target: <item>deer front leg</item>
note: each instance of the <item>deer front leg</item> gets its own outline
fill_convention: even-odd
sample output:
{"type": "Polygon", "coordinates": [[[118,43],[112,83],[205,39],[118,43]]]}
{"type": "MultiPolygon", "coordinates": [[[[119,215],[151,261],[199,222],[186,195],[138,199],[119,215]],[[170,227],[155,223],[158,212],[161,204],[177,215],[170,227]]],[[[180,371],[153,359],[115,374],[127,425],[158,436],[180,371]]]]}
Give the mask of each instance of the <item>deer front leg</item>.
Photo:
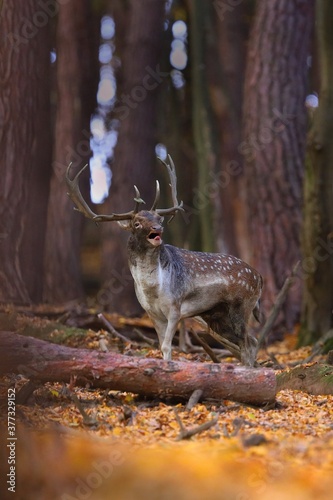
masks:
{"type": "Polygon", "coordinates": [[[161,350],[163,355],[163,359],[168,361],[171,360],[172,350],[172,341],[176,331],[178,324],[180,320],[180,314],[177,312],[169,315],[168,320],[167,326],[165,334],[164,339],[161,345],[161,350]]]}
{"type": "Polygon", "coordinates": [[[168,322],[166,318],[158,318],[150,316],[153,323],[158,337],[160,347],[161,349],[164,340],[168,324],[168,322]]]}

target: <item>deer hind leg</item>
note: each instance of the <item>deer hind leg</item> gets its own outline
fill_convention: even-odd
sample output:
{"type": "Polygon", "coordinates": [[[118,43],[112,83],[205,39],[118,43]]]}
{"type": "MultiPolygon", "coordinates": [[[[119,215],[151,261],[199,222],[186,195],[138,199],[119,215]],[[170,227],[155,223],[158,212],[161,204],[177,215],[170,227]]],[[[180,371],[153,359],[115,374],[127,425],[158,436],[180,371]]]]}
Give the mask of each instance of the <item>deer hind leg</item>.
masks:
{"type": "Polygon", "coordinates": [[[219,303],[214,307],[201,315],[203,320],[207,322],[209,329],[208,333],[214,338],[231,351],[231,353],[245,365],[250,366],[254,366],[256,355],[256,339],[250,335],[246,333],[247,310],[242,303],[219,303]]]}
{"type": "Polygon", "coordinates": [[[229,305],[226,303],[218,303],[216,306],[202,314],[202,317],[195,317],[207,330],[208,334],[232,353],[235,358],[241,360],[239,344],[235,338],[232,325],[229,314],[229,305]]]}
{"type": "Polygon", "coordinates": [[[251,335],[246,332],[246,326],[244,306],[241,304],[231,304],[229,310],[229,316],[232,327],[233,333],[234,341],[240,348],[241,360],[243,364],[249,366],[253,367],[255,363],[256,359],[256,348],[257,342],[255,338],[251,335]]]}

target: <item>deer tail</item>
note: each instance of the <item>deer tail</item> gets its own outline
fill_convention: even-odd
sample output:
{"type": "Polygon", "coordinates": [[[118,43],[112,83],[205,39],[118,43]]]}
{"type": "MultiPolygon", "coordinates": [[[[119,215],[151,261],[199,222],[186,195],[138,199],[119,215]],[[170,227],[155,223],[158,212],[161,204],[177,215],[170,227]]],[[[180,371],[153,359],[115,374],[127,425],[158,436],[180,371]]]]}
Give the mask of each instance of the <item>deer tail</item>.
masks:
{"type": "Polygon", "coordinates": [[[258,323],[261,323],[260,305],[260,300],[259,298],[253,310],[253,314],[258,323]]]}

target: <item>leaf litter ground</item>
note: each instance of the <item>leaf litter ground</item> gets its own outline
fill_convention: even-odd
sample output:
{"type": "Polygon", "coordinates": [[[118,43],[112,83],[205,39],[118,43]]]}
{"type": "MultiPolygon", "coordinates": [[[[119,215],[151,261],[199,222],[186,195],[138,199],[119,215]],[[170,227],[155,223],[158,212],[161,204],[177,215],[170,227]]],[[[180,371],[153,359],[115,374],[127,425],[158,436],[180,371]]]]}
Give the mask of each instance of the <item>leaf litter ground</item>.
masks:
{"type": "MultiPolygon", "coordinates": [[[[185,404],[139,399],[135,394],[76,387],[74,383],[69,388],[59,384],[47,384],[37,389],[26,405],[17,405],[17,426],[18,496],[25,499],[68,498],[115,499],[233,499],[237,500],[258,499],[287,499],[332,499],[333,483],[333,395],[312,395],[299,391],[283,390],[278,393],[274,407],[258,408],[229,401],[202,401],[188,411],[185,404]],[[210,429],[195,435],[188,440],[179,440],[180,429],[179,420],[187,430],[214,419],[218,420],[210,429]],[[74,402],[73,393],[78,398],[79,404],[74,402]]],[[[289,335],[285,340],[268,348],[283,367],[306,359],[310,354],[311,348],[295,349],[295,335],[289,335]]],[[[86,335],[67,339],[67,345],[99,349],[101,332],[87,331],[86,335]]],[[[125,346],[125,354],[161,357],[159,350],[141,346],[136,343],[125,346]]],[[[1,397],[5,398],[9,387],[15,383],[17,390],[27,382],[20,376],[0,378],[1,397]]],[[[175,352],[174,359],[210,362],[205,354],[187,354],[175,352]]],[[[6,448],[1,446],[0,462],[6,465],[6,448]]],[[[6,411],[0,419],[6,426],[6,411]]],[[[120,342],[116,341],[109,344],[117,347],[120,342]]]]}

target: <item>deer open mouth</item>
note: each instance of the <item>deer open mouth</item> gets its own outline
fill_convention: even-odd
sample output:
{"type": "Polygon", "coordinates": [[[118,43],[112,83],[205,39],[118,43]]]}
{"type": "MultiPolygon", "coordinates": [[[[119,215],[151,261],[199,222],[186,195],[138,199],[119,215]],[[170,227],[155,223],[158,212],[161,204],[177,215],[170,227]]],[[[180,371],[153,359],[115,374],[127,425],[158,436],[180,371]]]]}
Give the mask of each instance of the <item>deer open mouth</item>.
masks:
{"type": "Polygon", "coordinates": [[[162,241],[161,236],[161,232],[155,231],[151,231],[148,236],[147,238],[152,245],[156,246],[160,245],[162,241]]]}

